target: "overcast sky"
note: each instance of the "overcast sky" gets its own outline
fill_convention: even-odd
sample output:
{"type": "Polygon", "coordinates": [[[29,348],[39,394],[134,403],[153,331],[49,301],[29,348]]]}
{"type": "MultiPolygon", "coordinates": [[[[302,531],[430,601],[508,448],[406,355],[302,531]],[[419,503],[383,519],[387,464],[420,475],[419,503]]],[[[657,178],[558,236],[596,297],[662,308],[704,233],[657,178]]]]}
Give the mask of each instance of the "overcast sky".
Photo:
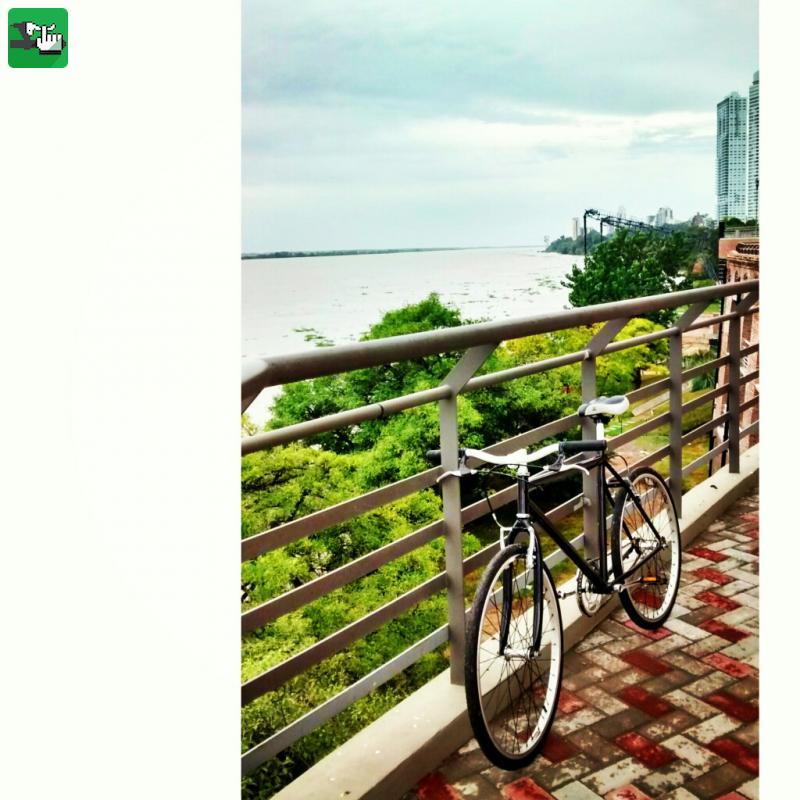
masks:
{"type": "Polygon", "coordinates": [[[611,0],[607,2],[524,0],[517,2],[387,0],[379,3],[362,0],[243,0],[243,251],[532,244],[569,232],[571,218],[592,206],[642,217],[668,205],[681,220],[696,212],[715,213],[715,103],[735,89],[745,96],[757,63],[757,3],[752,0],[611,0]]]}

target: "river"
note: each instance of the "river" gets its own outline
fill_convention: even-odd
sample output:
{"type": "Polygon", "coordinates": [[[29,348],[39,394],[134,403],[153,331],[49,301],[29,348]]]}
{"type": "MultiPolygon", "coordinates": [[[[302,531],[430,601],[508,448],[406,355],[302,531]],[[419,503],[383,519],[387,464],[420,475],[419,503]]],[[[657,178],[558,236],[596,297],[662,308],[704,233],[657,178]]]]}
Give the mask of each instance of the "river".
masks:
{"type": "MultiPolygon", "coordinates": [[[[458,308],[464,318],[474,321],[518,317],[562,309],[567,305],[567,290],[559,284],[573,263],[582,263],[582,256],[547,253],[535,247],[521,247],[398,253],[369,255],[308,257],[269,259],[247,259],[242,261],[242,352],[244,356],[285,354],[307,349],[324,340],[336,344],[355,341],[386,312],[420,300],[436,291],[443,301],[458,308]]],[[[260,425],[268,419],[270,402],[279,389],[264,390],[247,411],[252,420],[260,425]]]]}

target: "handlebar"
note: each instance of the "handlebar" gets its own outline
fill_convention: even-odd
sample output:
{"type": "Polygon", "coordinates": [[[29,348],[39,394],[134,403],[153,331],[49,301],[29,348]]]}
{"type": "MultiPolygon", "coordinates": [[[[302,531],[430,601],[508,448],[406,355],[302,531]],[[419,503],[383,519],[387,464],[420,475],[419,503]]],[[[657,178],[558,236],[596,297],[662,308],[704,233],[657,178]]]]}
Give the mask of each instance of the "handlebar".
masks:
{"type": "Polygon", "coordinates": [[[575,454],[588,451],[597,451],[602,452],[606,450],[607,444],[606,440],[602,439],[600,440],[590,440],[568,441],[559,443],[559,452],[564,455],[575,454]]]}
{"type": "MultiPolygon", "coordinates": [[[[470,449],[459,449],[459,460],[462,461],[468,458],[473,458],[482,462],[497,465],[518,466],[542,459],[559,451],[559,444],[555,443],[528,454],[523,448],[507,455],[495,455],[484,450],[470,449]]],[[[425,457],[433,463],[441,463],[441,450],[428,450],[425,457]]]]}

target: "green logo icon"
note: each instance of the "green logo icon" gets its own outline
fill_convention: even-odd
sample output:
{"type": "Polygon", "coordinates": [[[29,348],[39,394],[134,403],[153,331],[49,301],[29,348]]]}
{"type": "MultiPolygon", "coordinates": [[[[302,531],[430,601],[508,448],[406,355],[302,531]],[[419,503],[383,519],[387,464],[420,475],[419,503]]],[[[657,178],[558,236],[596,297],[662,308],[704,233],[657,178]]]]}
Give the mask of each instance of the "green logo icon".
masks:
{"type": "Polygon", "coordinates": [[[62,8],[11,8],[8,13],[8,63],[11,68],[64,68],[68,61],[68,12],[62,8]]]}

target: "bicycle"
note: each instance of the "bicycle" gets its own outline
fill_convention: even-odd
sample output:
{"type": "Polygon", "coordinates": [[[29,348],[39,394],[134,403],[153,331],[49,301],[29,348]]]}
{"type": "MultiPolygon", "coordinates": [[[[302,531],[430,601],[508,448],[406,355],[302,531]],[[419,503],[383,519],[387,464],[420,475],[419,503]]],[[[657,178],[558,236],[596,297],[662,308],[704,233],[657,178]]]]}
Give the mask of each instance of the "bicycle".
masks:
{"type": "MultiPolygon", "coordinates": [[[[611,418],[629,408],[626,396],[599,397],[579,407],[579,416],[595,421],[596,439],[552,444],[530,453],[523,449],[503,456],[472,449],[459,450],[459,469],[441,474],[442,478],[478,473],[466,464],[471,458],[496,467],[515,467],[514,480],[517,487],[517,509],[514,524],[504,527],[491,512],[500,530],[500,550],[486,567],[467,617],[465,656],[465,687],[469,718],[476,738],[487,758],[499,767],[515,771],[531,763],[543,745],[555,717],[561,688],[564,643],[559,599],[569,595],[558,592],[542,554],[536,525],[547,533],[577,568],[576,597],[582,614],[595,614],[607,596],[617,593],[632,622],[645,629],[657,629],[668,618],[677,596],[681,562],[681,541],[674,501],[665,481],[653,468],[639,467],[625,477],[610,464],[604,428],[611,418]],[[540,480],[575,469],[588,476],[595,471],[600,510],[597,529],[599,559],[587,562],[530,498],[530,491],[540,480]],[[531,476],[528,466],[557,453],[556,459],[531,476]],[[610,542],[607,535],[606,500],[613,506],[610,542]],[[594,454],[577,463],[574,458],[594,454]],[[528,542],[516,541],[524,534],[528,542]]],[[[429,459],[440,458],[440,451],[428,451],[429,459]]]]}

